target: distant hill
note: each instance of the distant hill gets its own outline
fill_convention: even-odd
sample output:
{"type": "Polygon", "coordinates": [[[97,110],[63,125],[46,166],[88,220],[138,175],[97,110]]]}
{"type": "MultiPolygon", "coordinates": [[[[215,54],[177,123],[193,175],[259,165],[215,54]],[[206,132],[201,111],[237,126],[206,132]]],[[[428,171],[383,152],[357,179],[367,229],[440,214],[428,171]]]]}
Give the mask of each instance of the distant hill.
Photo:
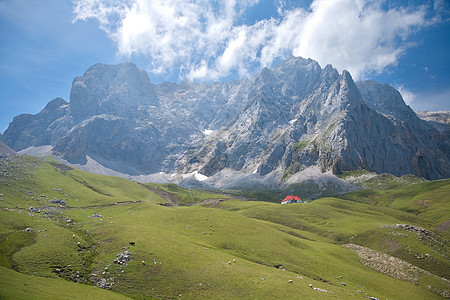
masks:
{"type": "Polygon", "coordinates": [[[415,111],[416,114],[422,119],[431,122],[439,123],[445,125],[450,125],[450,111],[415,111]]]}
{"type": "Polygon", "coordinates": [[[428,122],[441,132],[444,137],[447,141],[450,140],[450,111],[416,111],[416,114],[422,119],[428,122]]]}

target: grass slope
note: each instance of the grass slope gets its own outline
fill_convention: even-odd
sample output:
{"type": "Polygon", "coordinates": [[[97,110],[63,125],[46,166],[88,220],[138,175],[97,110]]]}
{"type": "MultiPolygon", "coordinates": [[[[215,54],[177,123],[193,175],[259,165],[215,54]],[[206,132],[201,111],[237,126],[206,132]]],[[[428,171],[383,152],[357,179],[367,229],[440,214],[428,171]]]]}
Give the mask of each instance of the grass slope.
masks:
{"type": "Polygon", "coordinates": [[[220,199],[229,198],[228,196],[220,195],[216,193],[212,193],[210,192],[193,189],[189,189],[178,186],[174,184],[168,184],[170,183],[165,184],[147,183],[145,185],[155,189],[158,189],[166,192],[173,196],[175,196],[177,204],[182,205],[190,205],[198,203],[208,199],[220,199]]]}
{"type": "MultiPolygon", "coordinates": [[[[183,206],[161,206],[166,201],[145,186],[120,178],[95,175],[36,158],[21,156],[0,161],[0,264],[3,271],[0,297],[21,299],[32,298],[64,298],[68,295],[96,298],[125,295],[132,298],[197,299],[299,299],[342,299],[372,297],[383,299],[437,299],[448,294],[448,282],[440,278],[448,275],[447,231],[435,231],[434,227],[444,224],[447,216],[449,180],[412,186],[415,193],[410,199],[402,188],[345,195],[340,198],[324,198],[305,204],[282,205],[256,201],[224,201],[214,208],[205,205],[183,206]],[[363,246],[398,257],[424,269],[416,282],[394,278],[395,274],[388,275],[344,245],[349,243],[363,246]],[[420,226],[433,233],[433,240],[422,238],[420,234],[391,226],[399,223],[420,226]],[[419,260],[416,255],[423,252],[430,255],[419,260]],[[64,201],[66,205],[48,202],[55,199],[64,201]],[[89,285],[105,286],[109,292],[89,285]],[[30,211],[30,207],[39,208],[39,212],[30,211]],[[421,206],[423,196],[428,206],[421,206]],[[120,258],[123,264],[114,263],[120,258]]],[[[184,189],[169,185],[149,185],[177,195],[183,205],[223,196],[184,189]]]]}
{"type": "Polygon", "coordinates": [[[4,267],[0,266],[0,294],[2,298],[7,299],[103,299],[107,300],[111,299],[131,299],[122,295],[90,286],[73,283],[62,279],[46,278],[38,276],[34,276],[26,275],[4,267]]]}

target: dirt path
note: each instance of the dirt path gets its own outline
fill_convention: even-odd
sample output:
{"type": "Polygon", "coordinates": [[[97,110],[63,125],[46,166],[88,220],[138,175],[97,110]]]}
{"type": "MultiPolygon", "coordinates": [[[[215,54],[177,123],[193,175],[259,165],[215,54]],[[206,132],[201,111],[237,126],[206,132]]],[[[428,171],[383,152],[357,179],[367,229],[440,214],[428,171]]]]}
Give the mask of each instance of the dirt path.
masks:
{"type": "Polygon", "coordinates": [[[139,184],[142,186],[153,192],[162,198],[166,201],[167,201],[170,206],[184,206],[205,205],[209,205],[212,207],[217,207],[220,202],[239,198],[232,195],[225,195],[224,193],[224,196],[228,196],[231,198],[211,198],[205,199],[200,202],[194,203],[189,203],[181,205],[178,201],[178,197],[176,194],[170,193],[161,189],[148,186],[144,184],[139,184]]]}
{"type": "Polygon", "coordinates": [[[210,207],[214,207],[218,206],[219,203],[223,201],[232,200],[231,198],[207,198],[209,199],[205,199],[200,202],[196,203],[189,203],[184,206],[202,205],[210,205],[210,207]]]}
{"type": "Polygon", "coordinates": [[[50,164],[62,171],[67,171],[74,170],[73,168],[67,165],[60,163],[50,162],[50,164]]]}
{"type": "Polygon", "coordinates": [[[156,194],[162,198],[170,204],[170,206],[179,206],[178,201],[178,196],[175,194],[170,193],[165,191],[161,189],[151,187],[144,184],[140,184],[141,186],[146,188],[156,194]]]}
{"type": "Polygon", "coordinates": [[[121,201],[123,202],[118,202],[106,204],[98,205],[94,205],[79,207],[64,207],[62,208],[73,209],[84,209],[97,208],[113,206],[120,205],[129,204],[140,203],[143,201],[121,201]]]}

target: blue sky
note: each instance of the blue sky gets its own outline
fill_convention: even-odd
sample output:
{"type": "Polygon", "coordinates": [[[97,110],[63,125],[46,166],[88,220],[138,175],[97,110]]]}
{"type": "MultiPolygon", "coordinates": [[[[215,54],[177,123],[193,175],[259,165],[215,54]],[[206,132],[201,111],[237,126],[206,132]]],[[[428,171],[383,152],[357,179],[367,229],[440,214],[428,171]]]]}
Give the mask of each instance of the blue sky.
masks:
{"type": "Polygon", "coordinates": [[[291,54],[317,60],[323,68],[328,62],[341,71],[347,68],[356,80],[375,80],[390,84],[399,89],[406,101],[413,109],[432,110],[450,110],[450,3],[446,0],[419,1],[415,0],[332,0],[297,1],[281,0],[227,0],[219,1],[197,0],[39,0],[0,0],[0,132],[4,132],[14,116],[23,113],[38,113],[52,98],[61,97],[69,101],[72,78],[82,75],[87,68],[96,63],[112,64],[129,61],[148,71],[151,81],[157,83],[164,81],[180,81],[186,78],[199,82],[237,79],[258,71],[265,66],[270,66],[291,54]]]}

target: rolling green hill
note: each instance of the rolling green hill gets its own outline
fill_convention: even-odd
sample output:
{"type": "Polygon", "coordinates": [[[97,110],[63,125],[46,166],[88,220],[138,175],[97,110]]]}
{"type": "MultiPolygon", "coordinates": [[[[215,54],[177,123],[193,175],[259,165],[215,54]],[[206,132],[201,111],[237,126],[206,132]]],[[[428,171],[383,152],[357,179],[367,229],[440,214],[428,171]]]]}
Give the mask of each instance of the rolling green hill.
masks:
{"type": "Polygon", "coordinates": [[[450,181],[416,182],[400,184],[391,188],[359,191],[340,196],[324,198],[307,203],[282,205],[270,202],[233,200],[225,195],[185,189],[172,185],[140,184],[121,178],[95,175],[48,160],[27,156],[17,156],[0,160],[0,298],[15,299],[113,298],[160,299],[364,299],[371,297],[382,299],[437,299],[450,296],[448,234],[450,181]],[[164,199],[178,199],[171,205],[164,199]]]}

